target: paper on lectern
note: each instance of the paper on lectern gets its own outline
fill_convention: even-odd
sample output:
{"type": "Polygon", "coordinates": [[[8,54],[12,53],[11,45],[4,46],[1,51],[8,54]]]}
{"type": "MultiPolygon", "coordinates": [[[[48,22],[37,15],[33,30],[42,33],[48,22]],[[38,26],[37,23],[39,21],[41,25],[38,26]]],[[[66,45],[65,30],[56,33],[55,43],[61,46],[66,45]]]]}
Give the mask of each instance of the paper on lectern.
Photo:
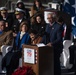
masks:
{"type": "Polygon", "coordinates": [[[39,46],[37,47],[42,47],[46,45],[44,43],[40,43],[35,45],[39,46]]]}

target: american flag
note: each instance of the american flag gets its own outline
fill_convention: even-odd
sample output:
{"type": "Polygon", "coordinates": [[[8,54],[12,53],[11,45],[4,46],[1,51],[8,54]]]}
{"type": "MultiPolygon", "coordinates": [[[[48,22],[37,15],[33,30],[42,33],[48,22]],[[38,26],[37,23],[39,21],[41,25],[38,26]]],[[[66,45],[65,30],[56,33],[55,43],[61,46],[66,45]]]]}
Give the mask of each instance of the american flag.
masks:
{"type": "Polygon", "coordinates": [[[32,56],[32,51],[31,50],[27,50],[27,56],[30,57],[32,56]]]}
{"type": "Polygon", "coordinates": [[[72,28],[72,34],[76,36],[76,0],[64,0],[63,7],[63,11],[69,14],[70,14],[71,18],[72,28]]]}

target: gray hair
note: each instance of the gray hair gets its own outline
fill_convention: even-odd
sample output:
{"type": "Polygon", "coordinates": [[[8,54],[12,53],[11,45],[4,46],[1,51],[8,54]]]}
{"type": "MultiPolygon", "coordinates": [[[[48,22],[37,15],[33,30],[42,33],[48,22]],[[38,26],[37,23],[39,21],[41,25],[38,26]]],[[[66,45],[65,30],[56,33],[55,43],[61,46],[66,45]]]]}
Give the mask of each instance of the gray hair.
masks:
{"type": "Polygon", "coordinates": [[[56,14],[52,12],[51,12],[46,15],[51,15],[53,17],[51,18],[56,18],[56,14]]]}

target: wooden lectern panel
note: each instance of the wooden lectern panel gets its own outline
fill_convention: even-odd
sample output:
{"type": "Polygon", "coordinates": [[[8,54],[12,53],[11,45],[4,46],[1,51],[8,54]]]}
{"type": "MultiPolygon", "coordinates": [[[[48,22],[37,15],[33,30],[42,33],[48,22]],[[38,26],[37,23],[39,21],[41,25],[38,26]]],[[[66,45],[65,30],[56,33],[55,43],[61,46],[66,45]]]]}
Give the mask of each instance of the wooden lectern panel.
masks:
{"type": "Polygon", "coordinates": [[[22,59],[23,63],[23,66],[27,66],[27,65],[32,67],[34,72],[37,74],[35,75],[54,75],[54,63],[53,58],[54,58],[53,54],[53,50],[52,47],[44,46],[45,47],[40,47],[28,45],[23,45],[23,53],[22,57],[23,61],[22,59]],[[35,63],[36,64],[25,63],[24,60],[24,48],[27,48],[34,49],[37,55],[37,57],[35,63]]]}

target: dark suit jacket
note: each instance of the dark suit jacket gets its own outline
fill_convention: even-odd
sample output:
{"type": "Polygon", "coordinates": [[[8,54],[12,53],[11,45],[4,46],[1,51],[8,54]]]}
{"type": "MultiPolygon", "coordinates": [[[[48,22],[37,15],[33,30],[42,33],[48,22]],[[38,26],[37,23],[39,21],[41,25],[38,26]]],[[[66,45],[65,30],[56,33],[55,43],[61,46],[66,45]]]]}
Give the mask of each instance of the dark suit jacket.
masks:
{"type": "Polygon", "coordinates": [[[24,17],[20,23],[19,23],[18,19],[14,19],[12,30],[15,32],[18,32],[19,30],[20,25],[23,21],[27,21],[26,20],[24,17]]]}
{"type": "Polygon", "coordinates": [[[71,26],[67,26],[66,30],[66,34],[65,35],[64,40],[70,40],[71,38],[71,34],[72,28],[71,30],[72,27],[71,26]]]}
{"type": "MultiPolygon", "coordinates": [[[[62,48],[62,31],[61,26],[57,23],[55,22],[51,27],[48,23],[46,27],[46,32],[49,36],[49,41],[53,46],[55,50],[56,48],[56,52],[58,48],[59,49],[62,48]]],[[[60,52],[61,52],[61,51],[60,50],[60,52]]]]}
{"type": "Polygon", "coordinates": [[[6,31],[13,29],[12,28],[13,21],[13,17],[11,13],[8,13],[6,17],[6,19],[5,21],[1,15],[1,18],[0,19],[2,19],[6,22],[8,23],[8,27],[6,27],[6,31]]]}

